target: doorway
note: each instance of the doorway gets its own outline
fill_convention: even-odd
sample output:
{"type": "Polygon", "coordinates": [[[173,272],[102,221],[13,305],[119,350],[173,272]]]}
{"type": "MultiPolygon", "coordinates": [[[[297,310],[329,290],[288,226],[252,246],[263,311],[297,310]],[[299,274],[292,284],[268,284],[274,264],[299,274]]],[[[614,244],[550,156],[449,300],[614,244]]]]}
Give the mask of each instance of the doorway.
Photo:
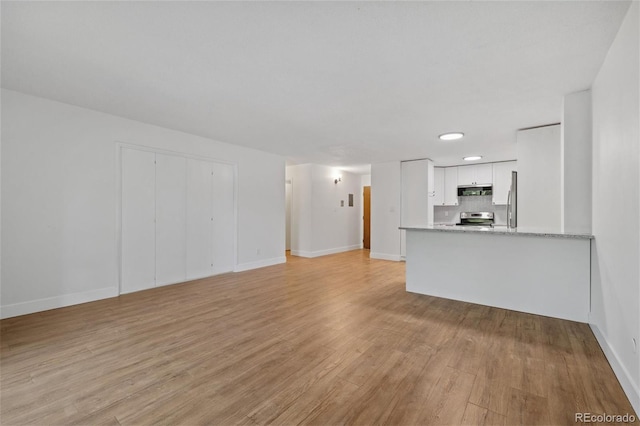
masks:
{"type": "Polygon", "coordinates": [[[370,249],[370,206],[371,186],[364,186],[363,189],[363,249],[370,249]]]}
{"type": "Polygon", "coordinates": [[[285,197],[286,207],[285,205],[286,213],[286,227],[285,246],[285,250],[288,254],[291,249],[291,231],[292,219],[291,215],[292,203],[292,180],[288,178],[285,182],[285,197]]]}

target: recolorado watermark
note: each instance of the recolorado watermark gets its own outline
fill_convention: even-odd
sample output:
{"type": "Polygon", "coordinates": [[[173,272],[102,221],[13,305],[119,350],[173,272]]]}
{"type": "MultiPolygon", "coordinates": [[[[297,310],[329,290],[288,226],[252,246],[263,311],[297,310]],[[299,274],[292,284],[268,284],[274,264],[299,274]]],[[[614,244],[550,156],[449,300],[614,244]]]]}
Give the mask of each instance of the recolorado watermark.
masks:
{"type": "Polygon", "coordinates": [[[574,421],[577,423],[633,423],[636,421],[636,417],[632,414],[627,413],[625,414],[610,414],[604,413],[600,414],[592,413],[575,413],[574,421]]]}

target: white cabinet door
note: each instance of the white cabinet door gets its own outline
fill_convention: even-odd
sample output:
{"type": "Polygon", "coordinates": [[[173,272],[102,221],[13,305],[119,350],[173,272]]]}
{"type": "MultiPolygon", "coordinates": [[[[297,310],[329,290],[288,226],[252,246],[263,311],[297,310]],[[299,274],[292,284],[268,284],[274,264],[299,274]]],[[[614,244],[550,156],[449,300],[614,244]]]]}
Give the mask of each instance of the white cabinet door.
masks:
{"type": "Polygon", "coordinates": [[[493,163],[482,164],[474,165],[475,185],[491,185],[493,181],[493,163]]]}
{"type": "Polygon", "coordinates": [[[434,200],[434,206],[440,206],[444,205],[444,197],[445,179],[444,172],[445,174],[445,169],[441,167],[434,167],[434,189],[435,193],[434,200]]]}
{"type": "Polygon", "coordinates": [[[156,285],[165,285],[185,281],[186,275],[186,158],[172,155],[156,154],[156,285]]]}
{"type": "Polygon", "coordinates": [[[213,274],[216,274],[233,271],[235,264],[235,218],[234,203],[235,197],[234,180],[234,166],[227,164],[213,163],[213,274]]]}
{"type": "Polygon", "coordinates": [[[458,166],[458,185],[492,185],[492,166],[491,162],[486,164],[482,164],[465,166],[458,166]]]}
{"type": "Polygon", "coordinates": [[[511,183],[512,171],[516,171],[516,161],[511,161],[507,162],[493,163],[493,192],[492,201],[494,205],[506,205],[511,183]]]}
{"type": "Polygon", "coordinates": [[[434,222],[434,203],[435,193],[434,176],[435,172],[432,160],[427,160],[427,196],[428,194],[427,203],[427,225],[432,226],[434,222]]]}
{"type": "Polygon", "coordinates": [[[457,190],[458,184],[458,171],[459,167],[448,167],[444,169],[444,205],[450,206],[454,206],[458,205],[458,194],[457,190]]]}
{"type": "Polygon", "coordinates": [[[193,159],[187,159],[186,230],[186,276],[187,280],[200,278],[212,275],[213,261],[213,189],[212,162],[193,159]]]}
{"type": "Polygon", "coordinates": [[[426,226],[428,223],[428,207],[429,203],[428,184],[428,160],[415,160],[401,162],[402,183],[401,192],[401,226],[426,226]]]}
{"type": "Polygon", "coordinates": [[[457,185],[473,185],[475,180],[475,173],[474,166],[457,166],[457,185]]]}
{"type": "Polygon", "coordinates": [[[155,153],[123,148],[121,154],[122,189],[121,198],[121,293],[128,293],[154,287],[155,281],[155,153]]]}

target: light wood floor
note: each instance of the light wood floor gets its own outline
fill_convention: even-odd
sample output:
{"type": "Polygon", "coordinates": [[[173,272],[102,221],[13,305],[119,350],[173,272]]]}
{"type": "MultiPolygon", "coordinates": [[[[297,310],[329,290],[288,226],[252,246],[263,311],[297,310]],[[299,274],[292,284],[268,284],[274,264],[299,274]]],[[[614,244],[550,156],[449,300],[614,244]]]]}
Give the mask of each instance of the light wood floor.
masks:
{"type": "Polygon", "coordinates": [[[407,293],[404,282],[404,263],[368,260],[368,251],[355,251],[313,259],[289,257],[287,264],[141,292],[117,298],[1,321],[1,424],[106,424],[110,425],[179,424],[399,424],[574,424],[574,412],[634,413],[587,325],[407,293]]]}

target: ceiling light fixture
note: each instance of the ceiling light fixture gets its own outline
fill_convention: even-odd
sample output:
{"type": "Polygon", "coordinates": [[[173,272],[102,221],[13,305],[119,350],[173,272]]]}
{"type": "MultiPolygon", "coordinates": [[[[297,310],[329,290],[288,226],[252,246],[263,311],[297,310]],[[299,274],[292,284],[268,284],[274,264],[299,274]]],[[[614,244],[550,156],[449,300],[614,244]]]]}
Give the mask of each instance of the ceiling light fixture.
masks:
{"type": "Polygon", "coordinates": [[[447,141],[461,139],[464,135],[464,133],[460,132],[449,132],[451,133],[446,133],[439,135],[439,139],[447,141]]]}
{"type": "Polygon", "coordinates": [[[482,156],[466,156],[468,157],[464,157],[463,160],[468,161],[474,161],[482,159],[482,156]]]}

